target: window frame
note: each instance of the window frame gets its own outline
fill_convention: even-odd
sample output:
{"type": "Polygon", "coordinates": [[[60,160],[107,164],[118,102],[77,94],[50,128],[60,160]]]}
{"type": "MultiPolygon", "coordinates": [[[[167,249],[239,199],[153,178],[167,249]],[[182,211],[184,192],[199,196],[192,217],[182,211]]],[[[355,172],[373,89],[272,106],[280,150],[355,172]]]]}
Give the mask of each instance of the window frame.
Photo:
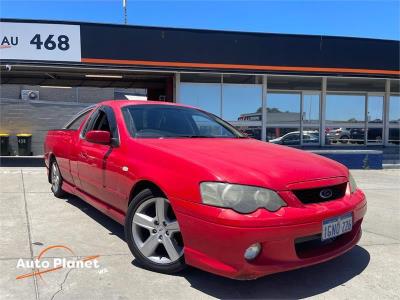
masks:
{"type": "Polygon", "coordinates": [[[85,126],[81,131],[80,138],[84,140],[86,140],[86,133],[92,130],[95,123],[98,119],[100,113],[104,113],[107,118],[108,123],[109,123],[111,139],[111,146],[118,147],[120,144],[120,137],[118,127],[116,120],[115,114],[113,110],[110,106],[105,105],[101,105],[94,110],[87,120],[84,126],[85,126]]]}
{"type": "Polygon", "coordinates": [[[87,122],[85,121],[89,119],[88,118],[84,119],[80,125],[77,129],[72,129],[69,127],[73,125],[72,124],[76,122],[76,120],[80,118],[81,116],[86,114],[90,116],[92,111],[96,108],[92,105],[79,112],[75,115],[64,125],[62,129],[69,130],[78,130],[87,122]]]}

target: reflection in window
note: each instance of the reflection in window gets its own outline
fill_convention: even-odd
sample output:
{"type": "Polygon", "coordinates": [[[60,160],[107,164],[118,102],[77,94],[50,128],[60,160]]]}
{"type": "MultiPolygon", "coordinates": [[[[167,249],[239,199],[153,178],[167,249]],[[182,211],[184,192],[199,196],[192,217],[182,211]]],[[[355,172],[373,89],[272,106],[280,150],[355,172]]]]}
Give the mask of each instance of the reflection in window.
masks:
{"type": "Polygon", "coordinates": [[[223,93],[222,116],[223,119],[229,121],[261,121],[262,117],[262,85],[229,84],[223,84],[223,93]]]}
{"type": "Polygon", "coordinates": [[[213,120],[209,119],[202,115],[193,115],[192,118],[194,122],[195,122],[199,132],[200,137],[201,136],[230,136],[230,134],[228,131],[213,120]]]}
{"type": "Polygon", "coordinates": [[[371,143],[380,144],[382,143],[383,139],[383,129],[381,128],[368,128],[368,132],[367,136],[368,140],[367,142],[371,144],[371,143]]]}
{"type": "Polygon", "coordinates": [[[267,140],[271,143],[285,145],[299,145],[300,141],[299,128],[288,128],[272,127],[268,127],[267,130],[267,140]]]}
{"type": "Polygon", "coordinates": [[[304,94],[303,99],[303,123],[308,124],[319,124],[320,114],[320,98],[319,94],[304,94]]]}
{"type": "Polygon", "coordinates": [[[400,128],[389,128],[389,143],[399,145],[400,143],[400,128]]]}
{"type": "Polygon", "coordinates": [[[364,128],[354,128],[338,127],[340,128],[334,127],[326,127],[325,131],[326,137],[326,145],[360,145],[364,144],[364,140],[365,130],[364,128]]]}
{"type": "Polygon", "coordinates": [[[214,114],[220,117],[221,103],[221,85],[217,83],[196,83],[182,82],[180,85],[180,102],[184,104],[190,105],[201,109],[214,114]]]}
{"type": "Polygon", "coordinates": [[[236,125],[235,128],[236,128],[247,136],[255,139],[261,140],[261,126],[252,126],[236,125]]]}
{"type": "Polygon", "coordinates": [[[359,123],[364,122],[365,118],[365,95],[350,95],[334,94],[330,94],[326,96],[326,122],[329,123],[345,122],[350,123],[359,123]]]}
{"type": "Polygon", "coordinates": [[[308,146],[318,146],[320,143],[320,136],[319,129],[314,127],[312,128],[303,128],[303,145],[308,146]]]}
{"type": "Polygon", "coordinates": [[[368,115],[367,115],[369,124],[370,123],[381,124],[383,120],[383,96],[369,96],[368,99],[368,112],[367,110],[368,115]]]}
{"type": "Polygon", "coordinates": [[[295,124],[299,124],[300,120],[300,103],[301,95],[298,93],[268,93],[267,98],[267,123],[271,123],[276,124],[276,123],[295,124]]]}
{"type": "Polygon", "coordinates": [[[396,96],[392,95],[391,97],[390,95],[389,114],[389,122],[391,123],[400,124],[400,96],[396,96]]]}

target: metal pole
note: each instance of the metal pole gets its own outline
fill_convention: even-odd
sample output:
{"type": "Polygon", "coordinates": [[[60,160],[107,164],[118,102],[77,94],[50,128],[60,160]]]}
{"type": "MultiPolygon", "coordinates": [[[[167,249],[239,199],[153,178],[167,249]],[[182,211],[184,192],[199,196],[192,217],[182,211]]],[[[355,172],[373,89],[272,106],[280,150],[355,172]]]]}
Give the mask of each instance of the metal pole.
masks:
{"type": "Polygon", "coordinates": [[[126,26],[127,22],[127,0],[123,0],[123,4],[124,16],[124,23],[126,26]]]}
{"type": "Polygon", "coordinates": [[[386,79],[385,85],[384,104],[384,108],[383,127],[383,138],[384,146],[389,146],[389,119],[390,91],[391,87],[390,86],[391,83],[389,79],[386,79]]]}
{"type": "Polygon", "coordinates": [[[266,129],[267,123],[267,75],[262,75],[262,116],[261,123],[262,121],[261,135],[261,139],[262,141],[266,141],[267,137],[267,127],[266,129]]]}
{"type": "Polygon", "coordinates": [[[181,74],[177,72],[176,74],[175,72],[174,89],[174,97],[175,103],[181,103],[180,94],[180,80],[181,74]]]}
{"type": "Polygon", "coordinates": [[[325,146],[325,137],[326,139],[325,133],[326,113],[326,104],[327,84],[327,77],[323,76],[325,77],[322,77],[322,89],[321,96],[320,115],[320,142],[321,146],[325,146]]]}
{"type": "Polygon", "coordinates": [[[303,115],[304,111],[303,107],[304,103],[304,92],[303,90],[300,94],[300,126],[299,130],[300,146],[303,146],[303,115]]]}

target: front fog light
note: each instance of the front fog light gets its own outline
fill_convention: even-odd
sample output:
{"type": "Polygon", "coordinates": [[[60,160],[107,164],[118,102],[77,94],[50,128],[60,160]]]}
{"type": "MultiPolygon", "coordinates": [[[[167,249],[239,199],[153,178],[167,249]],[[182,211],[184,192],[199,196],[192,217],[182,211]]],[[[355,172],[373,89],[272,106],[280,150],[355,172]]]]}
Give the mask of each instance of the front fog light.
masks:
{"type": "Polygon", "coordinates": [[[256,258],[260,252],[261,251],[261,247],[260,243],[256,243],[254,244],[253,244],[249,247],[246,250],[244,254],[245,259],[248,260],[252,260],[256,258]]]}

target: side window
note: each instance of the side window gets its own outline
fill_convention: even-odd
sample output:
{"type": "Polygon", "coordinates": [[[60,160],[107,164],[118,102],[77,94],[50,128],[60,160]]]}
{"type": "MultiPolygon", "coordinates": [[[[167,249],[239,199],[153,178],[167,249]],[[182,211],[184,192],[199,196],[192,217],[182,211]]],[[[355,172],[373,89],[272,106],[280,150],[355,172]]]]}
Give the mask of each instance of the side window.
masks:
{"type": "Polygon", "coordinates": [[[287,136],[285,140],[288,141],[292,141],[297,140],[299,139],[299,135],[295,134],[287,136]]]}
{"type": "Polygon", "coordinates": [[[109,131],[111,136],[113,139],[114,146],[119,144],[119,136],[115,116],[113,111],[111,107],[106,106],[102,106],[92,113],[85,125],[81,133],[81,138],[84,138],[87,132],[93,130],[109,131]]]}
{"type": "Polygon", "coordinates": [[[94,124],[91,130],[96,130],[109,131],[111,134],[110,125],[106,114],[104,111],[100,110],[97,118],[94,122],[94,124]]]}
{"type": "Polygon", "coordinates": [[[84,125],[84,126],[81,131],[80,137],[83,138],[85,137],[87,132],[91,130],[92,130],[93,124],[99,114],[100,110],[100,108],[96,108],[93,112],[89,117],[84,125]]]}
{"type": "Polygon", "coordinates": [[[69,122],[70,123],[65,126],[65,129],[74,130],[75,130],[79,129],[82,123],[86,118],[91,111],[92,110],[89,110],[79,115],[73,120],[69,122]]]}

